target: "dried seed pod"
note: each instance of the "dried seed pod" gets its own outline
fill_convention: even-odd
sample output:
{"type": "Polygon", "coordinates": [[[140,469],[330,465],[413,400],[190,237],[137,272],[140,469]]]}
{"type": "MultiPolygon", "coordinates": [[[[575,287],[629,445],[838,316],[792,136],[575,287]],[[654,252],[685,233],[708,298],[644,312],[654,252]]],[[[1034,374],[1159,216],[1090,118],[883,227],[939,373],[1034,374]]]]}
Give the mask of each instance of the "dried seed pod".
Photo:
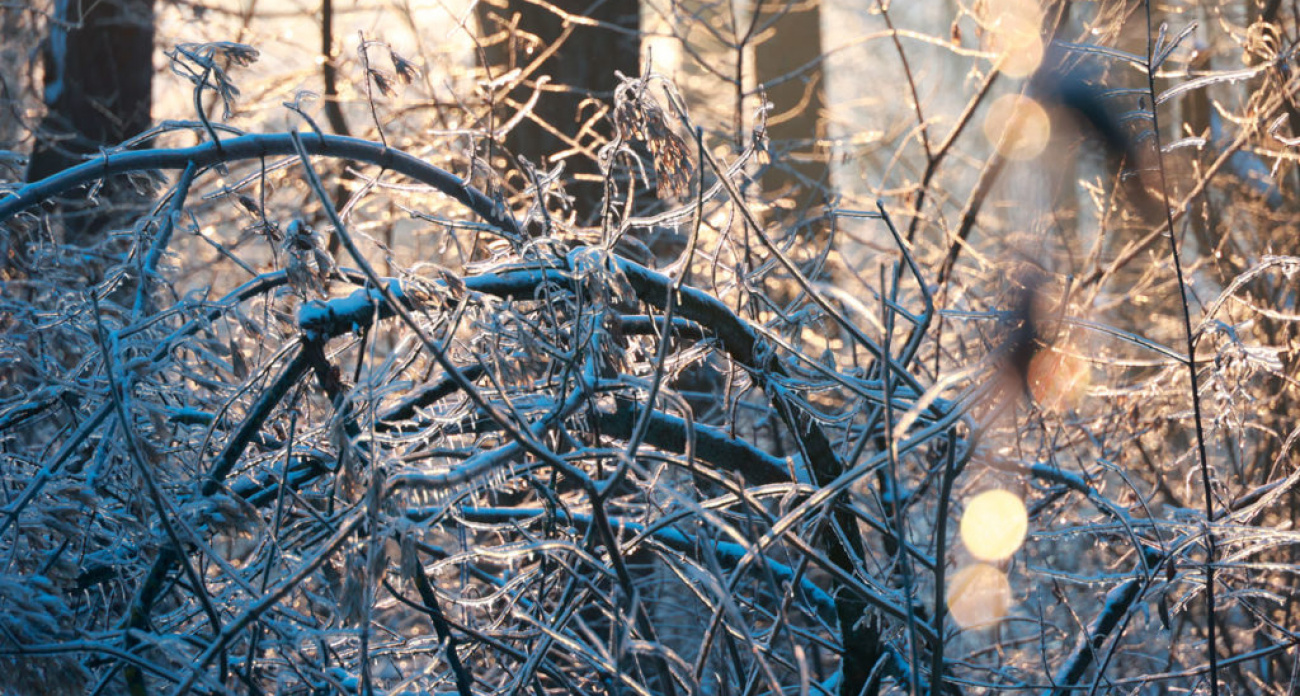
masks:
{"type": "Polygon", "coordinates": [[[411,84],[420,74],[419,68],[412,62],[408,60],[390,48],[389,51],[389,56],[394,68],[395,73],[398,79],[404,84],[411,84]]]}
{"type": "Polygon", "coordinates": [[[660,195],[682,196],[688,193],[693,169],[685,141],[674,132],[662,107],[649,95],[640,81],[627,81],[616,92],[615,122],[621,136],[626,140],[642,143],[650,152],[659,184],[660,195]]]}

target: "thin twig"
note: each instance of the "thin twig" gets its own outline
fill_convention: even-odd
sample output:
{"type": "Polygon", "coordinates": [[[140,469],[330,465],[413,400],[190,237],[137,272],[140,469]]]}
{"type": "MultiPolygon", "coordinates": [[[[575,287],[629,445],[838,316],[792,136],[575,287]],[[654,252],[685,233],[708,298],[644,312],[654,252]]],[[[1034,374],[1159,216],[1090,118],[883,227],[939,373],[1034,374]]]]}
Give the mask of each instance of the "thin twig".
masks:
{"type": "Polygon", "coordinates": [[[1204,494],[1206,556],[1204,565],[1207,618],[1207,649],[1210,668],[1210,696],[1219,696],[1217,654],[1217,629],[1215,587],[1215,542],[1211,526],[1215,517],[1214,498],[1203,426],[1196,355],[1197,341],[1192,327],[1191,312],[1170,205],[1166,172],[1162,148],[1159,109],[1155,102],[1156,92],[1154,70],[1151,65],[1156,48],[1152,43],[1152,13],[1150,0],[1146,0],[1145,7],[1147,28],[1148,66],[1147,74],[1149,95],[1152,100],[1151,111],[1161,192],[1171,256],[1175,271],[1187,351],[1186,365],[1190,385],[1198,460],[1204,494]]]}

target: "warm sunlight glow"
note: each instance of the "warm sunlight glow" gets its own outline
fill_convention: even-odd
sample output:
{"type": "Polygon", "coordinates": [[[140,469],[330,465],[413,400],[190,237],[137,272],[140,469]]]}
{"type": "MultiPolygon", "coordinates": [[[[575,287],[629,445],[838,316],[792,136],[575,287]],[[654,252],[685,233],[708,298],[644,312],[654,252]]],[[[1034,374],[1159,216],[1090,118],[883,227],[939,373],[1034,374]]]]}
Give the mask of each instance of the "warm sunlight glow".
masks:
{"type": "Polygon", "coordinates": [[[1049,412],[1060,413],[1077,408],[1091,383],[1091,368],[1087,361],[1079,356],[1053,346],[1039,352],[1033,359],[1029,367],[1028,380],[1030,392],[1038,405],[1049,412]]]}
{"type": "Polygon", "coordinates": [[[1092,696],[1091,691],[1200,696],[1300,696],[1300,677],[1300,552],[1300,504],[1300,180],[1300,0],[0,0],[0,696],[96,692],[504,694],[787,696],[1092,696]]]}
{"type": "Polygon", "coordinates": [[[1033,99],[1016,94],[1009,94],[1001,97],[991,104],[984,122],[985,135],[1001,154],[1011,160],[1030,160],[1042,153],[1048,142],[1051,130],[1050,120],[1044,108],[1033,99]]]}
{"type": "Polygon", "coordinates": [[[1018,550],[1024,541],[1028,528],[1028,519],[1026,509],[1019,496],[1007,490],[995,489],[982,492],[969,501],[960,523],[960,533],[963,543],[972,556],[982,561],[996,561],[1008,558],[1018,550]]]}
{"type": "Polygon", "coordinates": [[[975,628],[994,623],[1006,615],[1011,603],[1011,589],[1008,579],[1002,571],[988,564],[978,563],[960,569],[949,578],[946,599],[949,611],[954,621],[963,628],[975,628]]]}
{"type": "Polygon", "coordinates": [[[990,0],[987,4],[985,18],[991,50],[998,55],[999,70],[1010,77],[1026,77],[1037,69],[1044,55],[1044,46],[1041,29],[1042,23],[1041,9],[1037,0],[990,0]]]}

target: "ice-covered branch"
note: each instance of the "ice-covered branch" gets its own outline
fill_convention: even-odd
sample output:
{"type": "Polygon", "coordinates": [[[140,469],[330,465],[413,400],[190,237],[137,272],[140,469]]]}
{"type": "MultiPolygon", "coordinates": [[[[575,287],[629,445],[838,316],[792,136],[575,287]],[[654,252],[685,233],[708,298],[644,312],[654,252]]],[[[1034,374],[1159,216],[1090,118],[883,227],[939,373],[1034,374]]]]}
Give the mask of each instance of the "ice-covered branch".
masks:
{"type": "MultiPolygon", "coordinates": [[[[192,164],[200,169],[234,161],[293,155],[296,150],[290,133],[248,135],[184,148],[109,152],[77,166],[19,188],[0,201],[0,223],[36,204],[76,188],[113,175],[154,170],[183,170],[192,164]]],[[[310,134],[299,137],[308,154],[369,163],[403,175],[434,188],[465,206],[498,231],[516,238],[520,236],[519,226],[509,213],[457,176],[406,153],[371,141],[335,135],[310,134]]]]}

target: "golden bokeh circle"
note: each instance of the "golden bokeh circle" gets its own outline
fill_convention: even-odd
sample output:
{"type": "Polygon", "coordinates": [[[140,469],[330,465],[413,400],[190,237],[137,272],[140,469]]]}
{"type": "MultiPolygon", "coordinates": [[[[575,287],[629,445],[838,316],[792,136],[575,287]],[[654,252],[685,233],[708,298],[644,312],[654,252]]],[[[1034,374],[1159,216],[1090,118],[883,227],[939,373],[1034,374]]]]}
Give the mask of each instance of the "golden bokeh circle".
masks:
{"type": "Polygon", "coordinates": [[[984,132],[990,143],[1007,159],[1020,161],[1032,159],[1041,154],[1047,146],[1051,133],[1051,122],[1045,109],[1036,100],[1017,94],[1007,94],[994,101],[990,106],[984,121],[984,132]]]}
{"type": "Polygon", "coordinates": [[[1048,412],[1061,413],[1077,408],[1092,382],[1091,367],[1084,358],[1053,346],[1038,352],[1031,361],[1028,373],[1029,389],[1036,403],[1048,412]]]}
{"type": "Polygon", "coordinates": [[[988,564],[977,563],[959,569],[947,581],[946,601],[950,615],[959,626],[967,629],[976,628],[994,623],[1006,615],[1012,602],[1010,583],[1002,571],[988,564]]]}
{"type": "Polygon", "coordinates": [[[1011,77],[1020,78],[1029,76],[1039,67],[1044,55],[1043,24],[1043,9],[1039,0],[986,0],[982,20],[989,42],[988,47],[997,57],[998,70],[1011,77]]]}
{"type": "Polygon", "coordinates": [[[1020,497],[1010,491],[995,488],[978,494],[968,502],[960,523],[960,536],[965,546],[972,556],[983,561],[999,561],[1010,557],[1020,548],[1026,536],[1028,528],[1028,518],[1026,509],[1020,497]]]}
{"type": "Polygon", "coordinates": [[[1020,78],[1030,76],[1039,66],[1044,56],[1044,46],[1037,21],[1021,16],[1008,16],[1001,19],[999,29],[991,34],[993,51],[999,55],[998,70],[1011,77],[1020,78]]]}

